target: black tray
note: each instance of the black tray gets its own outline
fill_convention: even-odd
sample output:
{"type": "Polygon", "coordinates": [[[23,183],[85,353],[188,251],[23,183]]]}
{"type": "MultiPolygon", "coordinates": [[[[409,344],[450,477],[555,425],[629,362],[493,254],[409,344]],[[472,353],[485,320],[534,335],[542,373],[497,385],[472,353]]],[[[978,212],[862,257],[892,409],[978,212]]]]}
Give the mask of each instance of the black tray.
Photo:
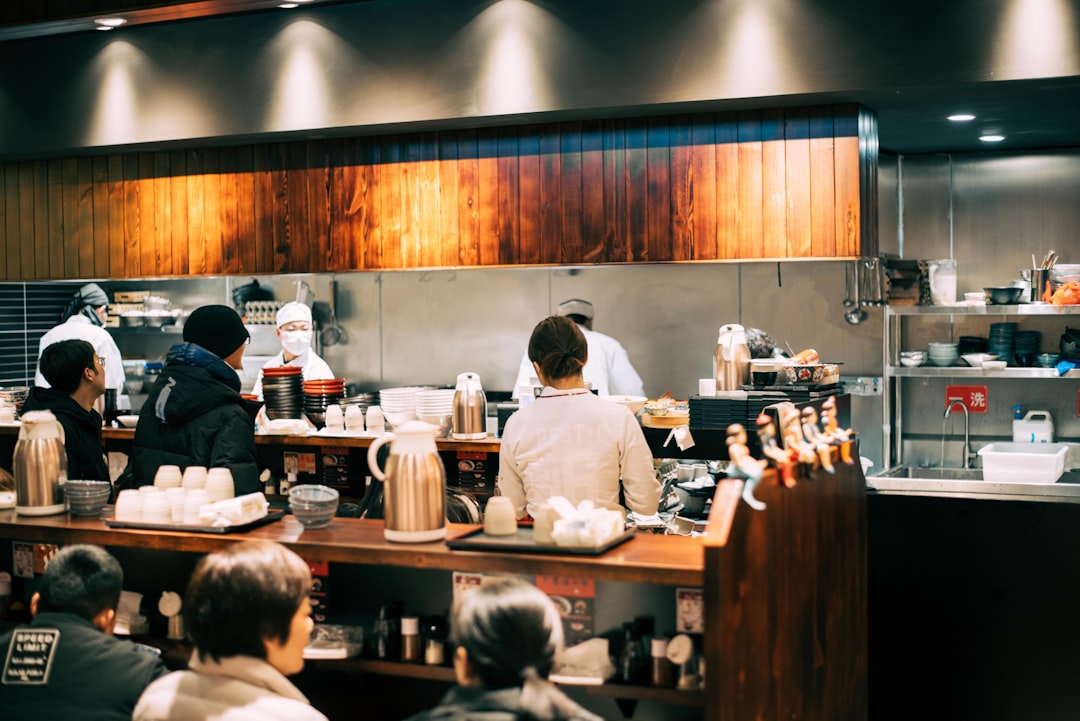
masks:
{"type": "Polygon", "coordinates": [[[461,550],[479,550],[571,555],[598,556],[627,541],[635,535],[636,529],[631,528],[602,545],[594,547],[577,547],[559,546],[552,544],[539,544],[533,541],[533,527],[519,526],[515,535],[493,536],[485,534],[482,527],[463,536],[447,541],[447,546],[452,549],[461,550]]]}
{"type": "Polygon", "coordinates": [[[281,519],[287,513],[283,510],[270,509],[265,516],[245,524],[226,526],[211,526],[199,525],[146,523],[126,521],[118,521],[113,518],[105,518],[104,522],[108,527],[115,528],[173,531],[216,534],[224,534],[245,532],[281,519]]]}

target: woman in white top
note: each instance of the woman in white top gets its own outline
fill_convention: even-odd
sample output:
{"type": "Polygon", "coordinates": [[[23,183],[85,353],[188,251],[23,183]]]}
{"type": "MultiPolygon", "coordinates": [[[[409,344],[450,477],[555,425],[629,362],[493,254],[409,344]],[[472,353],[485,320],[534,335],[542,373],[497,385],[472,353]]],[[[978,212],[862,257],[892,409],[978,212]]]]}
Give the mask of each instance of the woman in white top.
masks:
{"type": "Polygon", "coordinates": [[[661,488],[654,471],[651,452],[635,416],[624,406],[599,398],[586,389],[582,374],[587,358],[587,340],[573,320],[563,316],[549,316],[534,328],[527,353],[544,388],[537,400],[517,411],[507,420],[500,447],[499,492],[513,501],[519,518],[532,514],[552,496],[562,495],[575,504],[587,498],[603,508],[624,509],[619,496],[622,489],[626,509],[648,516],[657,511],[661,488]]]}
{"type": "MultiPolygon", "coordinates": [[[[269,360],[263,367],[302,366],[304,380],[324,380],[336,378],[328,364],[310,348],[313,334],[313,319],[311,309],[306,304],[294,301],[285,304],[278,311],[276,317],[276,333],[282,345],[282,351],[269,360]]],[[[262,383],[263,375],[261,370],[251,392],[262,400],[262,383]]]]}
{"type": "MultiPolygon", "coordinates": [[[[93,346],[96,354],[103,359],[105,368],[105,387],[121,392],[126,378],[120,351],[110,333],[103,327],[107,318],[108,295],[97,283],[90,283],[80,288],[72,298],[64,313],[64,321],[51,329],[42,336],[39,346],[38,359],[46,347],[60,341],[75,339],[87,341],[93,346]]],[[[35,385],[45,388],[51,387],[38,366],[35,376],[35,385]]]]}

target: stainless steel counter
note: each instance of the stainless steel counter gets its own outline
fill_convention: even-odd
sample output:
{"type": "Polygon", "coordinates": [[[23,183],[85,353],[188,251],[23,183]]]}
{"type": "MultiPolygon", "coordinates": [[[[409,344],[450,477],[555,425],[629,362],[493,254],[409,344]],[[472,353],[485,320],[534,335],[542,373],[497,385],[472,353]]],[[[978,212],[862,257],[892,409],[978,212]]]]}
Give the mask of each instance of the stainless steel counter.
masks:
{"type": "Polygon", "coordinates": [[[1004,500],[1070,503],[1080,503],[1080,472],[1066,471],[1056,483],[1000,483],[983,481],[981,469],[933,468],[913,468],[906,466],[898,466],[879,475],[866,478],[869,493],[894,495],[927,496],[992,500],[1004,500]]]}

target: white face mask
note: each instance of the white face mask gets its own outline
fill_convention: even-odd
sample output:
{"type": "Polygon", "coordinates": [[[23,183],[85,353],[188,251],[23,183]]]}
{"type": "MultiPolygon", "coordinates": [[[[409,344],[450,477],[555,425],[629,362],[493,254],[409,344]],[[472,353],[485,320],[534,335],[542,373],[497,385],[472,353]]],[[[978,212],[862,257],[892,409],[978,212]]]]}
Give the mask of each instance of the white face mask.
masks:
{"type": "Polygon", "coordinates": [[[281,342],[284,350],[294,356],[298,356],[302,354],[311,347],[312,331],[282,331],[281,336],[281,342]]]}

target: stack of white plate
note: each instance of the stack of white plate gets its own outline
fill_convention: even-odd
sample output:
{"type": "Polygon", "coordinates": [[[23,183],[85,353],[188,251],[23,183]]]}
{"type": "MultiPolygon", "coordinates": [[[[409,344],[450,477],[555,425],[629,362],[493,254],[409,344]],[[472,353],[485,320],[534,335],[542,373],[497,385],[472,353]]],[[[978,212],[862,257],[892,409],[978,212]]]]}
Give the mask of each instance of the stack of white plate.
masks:
{"type": "Polygon", "coordinates": [[[418,391],[416,398],[416,413],[419,419],[436,426],[438,430],[437,437],[443,437],[451,426],[455,389],[426,389],[418,391]]]}
{"type": "Polygon", "coordinates": [[[407,421],[416,419],[416,395],[422,389],[419,387],[398,387],[383,389],[379,391],[380,406],[386,421],[395,427],[407,421]]]}

